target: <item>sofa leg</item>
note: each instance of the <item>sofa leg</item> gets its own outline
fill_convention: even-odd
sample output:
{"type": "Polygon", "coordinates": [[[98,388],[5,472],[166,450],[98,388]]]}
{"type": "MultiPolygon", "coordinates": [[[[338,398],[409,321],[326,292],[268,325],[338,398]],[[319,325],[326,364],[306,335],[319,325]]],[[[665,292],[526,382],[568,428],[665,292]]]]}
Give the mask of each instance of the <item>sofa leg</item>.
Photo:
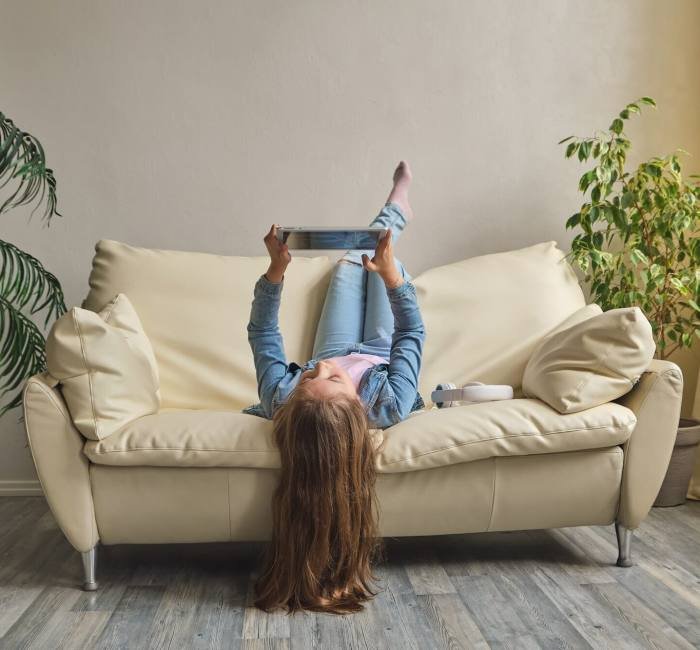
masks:
{"type": "Polygon", "coordinates": [[[98,586],[96,579],[96,566],[97,546],[95,546],[88,551],[81,553],[84,575],[83,591],[93,591],[97,590],[98,586]]]}
{"type": "Polygon", "coordinates": [[[633,530],[627,528],[616,522],[615,527],[619,553],[617,561],[617,566],[624,567],[629,567],[633,565],[631,558],[631,545],[633,534],[633,530]]]}

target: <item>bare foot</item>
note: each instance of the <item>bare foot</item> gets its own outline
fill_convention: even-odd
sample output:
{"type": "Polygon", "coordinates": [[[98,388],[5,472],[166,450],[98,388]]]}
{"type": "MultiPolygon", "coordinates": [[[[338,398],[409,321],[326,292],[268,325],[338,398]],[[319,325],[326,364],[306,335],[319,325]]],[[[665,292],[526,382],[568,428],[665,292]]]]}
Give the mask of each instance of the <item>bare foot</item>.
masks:
{"type": "Polygon", "coordinates": [[[394,184],[387,200],[387,203],[393,202],[399,206],[409,221],[413,218],[413,213],[408,198],[408,189],[412,179],[412,172],[407,162],[402,160],[398,165],[394,172],[393,179],[394,184]]]}

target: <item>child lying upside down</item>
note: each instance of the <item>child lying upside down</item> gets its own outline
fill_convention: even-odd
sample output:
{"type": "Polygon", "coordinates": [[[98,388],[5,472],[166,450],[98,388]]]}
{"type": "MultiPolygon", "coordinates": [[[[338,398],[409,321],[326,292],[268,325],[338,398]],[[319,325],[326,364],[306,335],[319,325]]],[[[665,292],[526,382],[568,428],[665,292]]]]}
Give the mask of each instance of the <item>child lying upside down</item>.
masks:
{"type": "Polygon", "coordinates": [[[270,267],[256,283],[248,332],[255,363],[260,403],[250,407],[245,412],[273,419],[274,435],[281,454],[281,478],[273,499],[273,534],[264,570],[256,586],[258,607],[268,611],[280,607],[291,611],[302,609],[340,613],[362,610],[362,603],[373,596],[371,562],[377,548],[374,450],[369,432],[370,428],[385,428],[397,423],[425,405],[417,389],[425,331],[410,276],[393,256],[393,246],[412,215],[407,195],[412,176],[408,165],[402,161],[394,171],[393,186],[385,205],[369,226],[388,229],[370,260],[369,254],[350,250],[335,264],[316,334],[312,359],[301,367],[286,360],[277,320],[285,272],[292,258],[286,245],[279,242],[274,224],[264,239],[270,258],[270,267]]]}

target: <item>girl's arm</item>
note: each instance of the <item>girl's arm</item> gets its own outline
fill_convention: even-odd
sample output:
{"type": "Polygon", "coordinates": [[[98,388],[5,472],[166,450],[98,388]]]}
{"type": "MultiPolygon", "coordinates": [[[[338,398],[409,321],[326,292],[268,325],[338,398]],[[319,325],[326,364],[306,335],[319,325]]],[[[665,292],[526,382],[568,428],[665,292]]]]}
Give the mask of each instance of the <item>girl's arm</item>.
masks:
{"type": "Polygon", "coordinates": [[[266,416],[272,418],[272,398],[280,381],[286,374],[287,366],[282,337],[277,323],[285,270],[291,259],[287,246],[279,243],[276,236],[276,226],[273,225],[264,240],[271,259],[270,265],[267,272],[259,278],[255,286],[250,318],[247,328],[249,341],[253,354],[260,401],[266,416]]]}
{"type": "Polygon", "coordinates": [[[402,280],[402,284],[393,287],[387,284],[387,291],[395,323],[390,354],[390,361],[388,371],[388,380],[396,397],[399,415],[402,421],[408,416],[416,398],[425,335],[425,331],[413,284],[402,280]]]}
{"type": "Polygon", "coordinates": [[[415,400],[418,389],[418,380],[421,364],[423,345],[425,338],[425,331],[416,296],[415,288],[410,282],[406,282],[398,271],[394,260],[391,234],[389,230],[378,245],[372,260],[363,254],[363,265],[369,271],[377,272],[382,278],[386,287],[394,319],[394,328],[388,373],[388,380],[396,398],[397,408],[401,419],[407,417],[415,400]]]}

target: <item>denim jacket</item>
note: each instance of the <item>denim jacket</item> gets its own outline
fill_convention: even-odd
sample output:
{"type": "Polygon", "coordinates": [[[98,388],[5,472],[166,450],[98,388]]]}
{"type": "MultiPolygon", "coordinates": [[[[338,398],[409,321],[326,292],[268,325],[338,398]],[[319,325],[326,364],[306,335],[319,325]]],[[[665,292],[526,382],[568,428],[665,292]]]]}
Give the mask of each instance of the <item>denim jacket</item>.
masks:
{"type": "MultiPolygon", "coordinates": [[[[395,324],[388,364],[379,364],[365,371],[360,381],[358,394],[365,407],[371,428],[386,428],[403,420],[413,411],[423,408],[424,403],[417,389],[425,332],[413,285],[406,280],[401,286],[387,290],[395,324]]],[[[261,275],[255,286],[250,321],[247,327],[249,342],[253,352],[260,402],[245,409],[243,412],[271,419],[278,406],[284,403],[298,383],[302,372],[315,366],[318,360],[313,359],[301,366],[293,362],[287,364],[278,319],[283,283],[274,284],[261,275]]],[[[346,355],[359,350],[361,344],[347,346],[346,355]]]]}

